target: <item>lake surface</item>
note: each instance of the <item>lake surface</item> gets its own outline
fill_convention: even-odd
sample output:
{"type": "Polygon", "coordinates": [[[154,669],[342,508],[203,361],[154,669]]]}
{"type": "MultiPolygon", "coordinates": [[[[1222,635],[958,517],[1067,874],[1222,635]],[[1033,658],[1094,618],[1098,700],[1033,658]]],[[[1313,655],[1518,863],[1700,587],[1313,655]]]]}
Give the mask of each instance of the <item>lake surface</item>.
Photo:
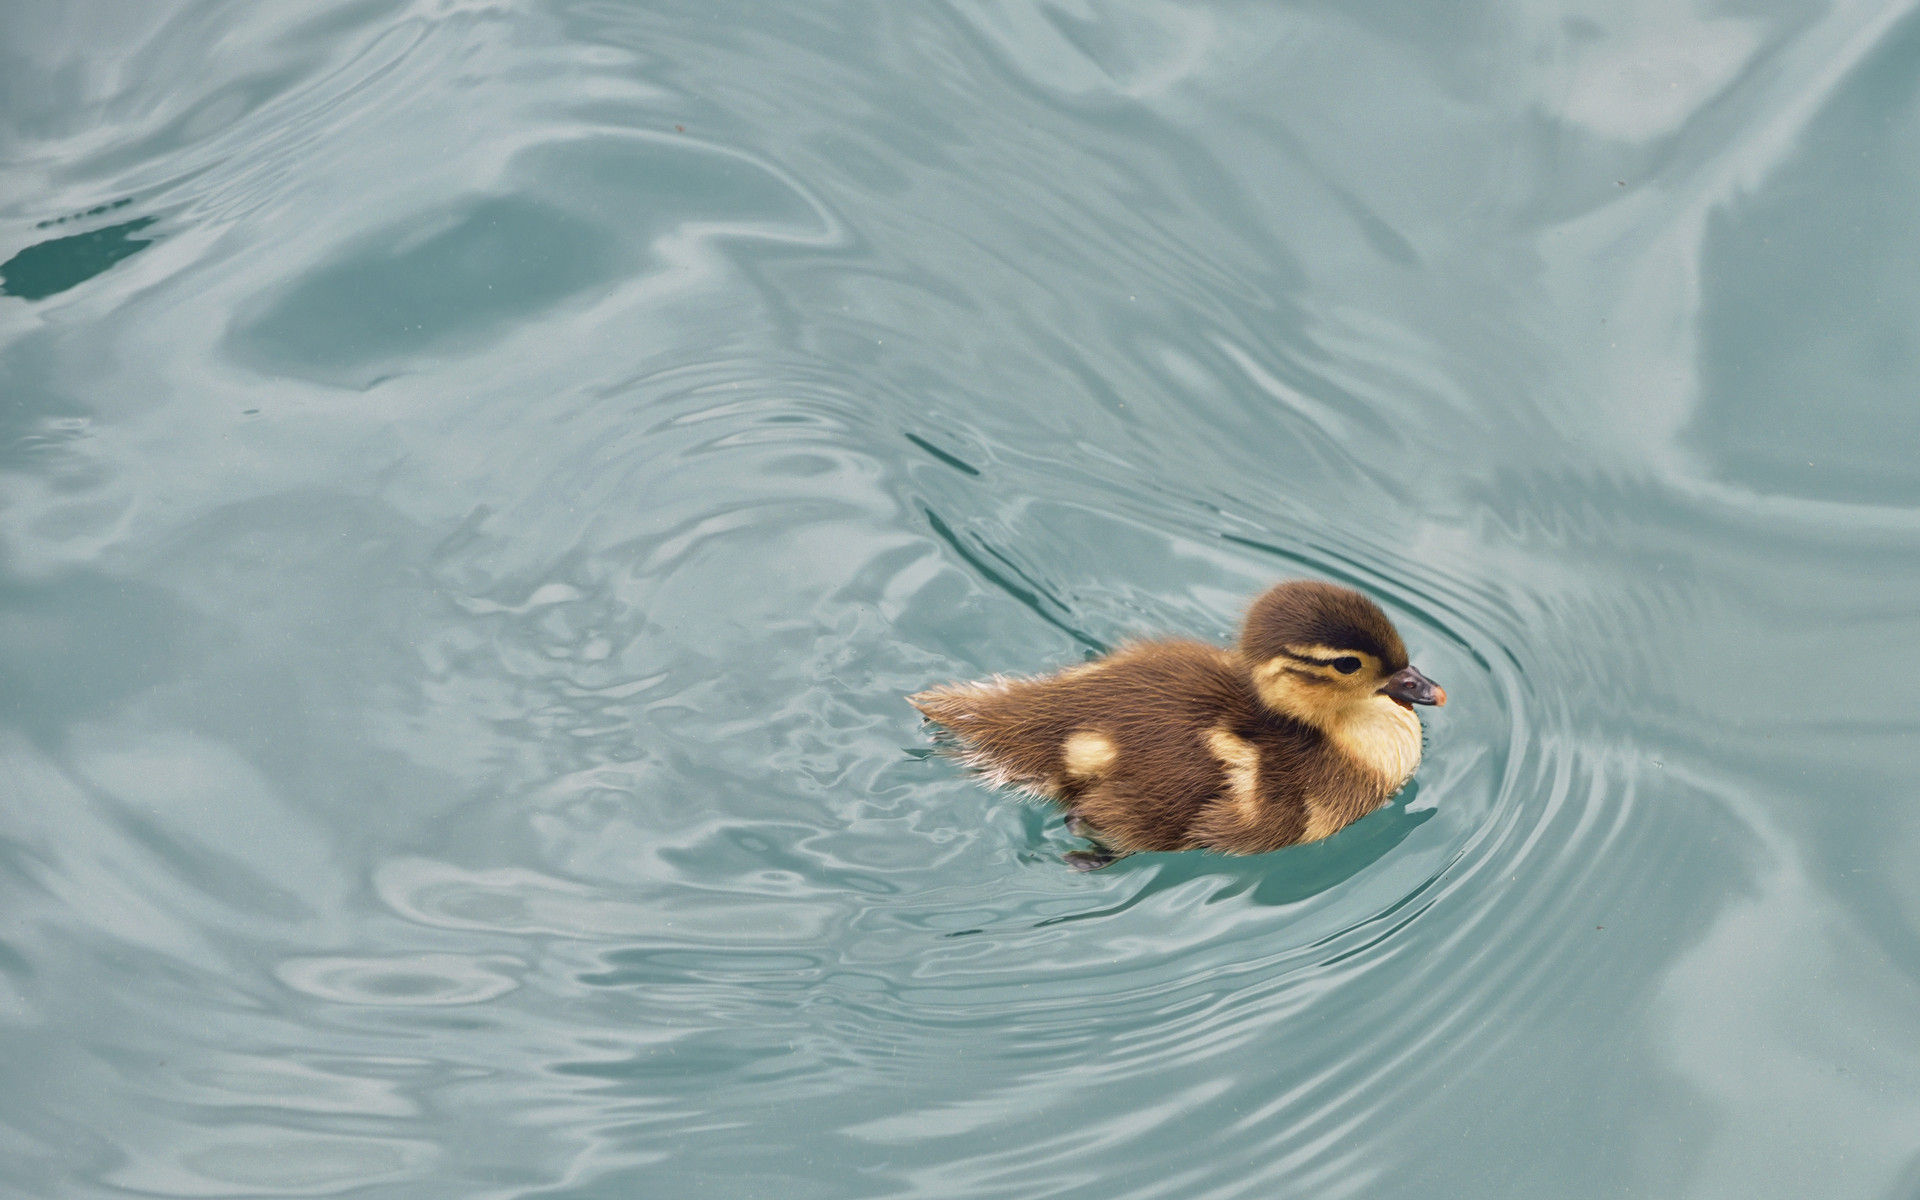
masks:
{"type": "Polygon", "coordinates": [[[1331,1198],[1920,1197],[1920,12],[1913,3],[954,3],[155,3],[9,4],[0,16],[0,1192],[12,1196],[1331,1198]],[[1427,715],[1427,762],[1397,802],[1324,843],[1254,858],[1152,854],[1076,875],[1057,817],[985,790],[927,748],[903,694],[952,679],[1051,669],[1142,633],[1229,638],[1248,596],[1292,576],[1345,580],[1377,597],[1452,703],[1427,715]]]}

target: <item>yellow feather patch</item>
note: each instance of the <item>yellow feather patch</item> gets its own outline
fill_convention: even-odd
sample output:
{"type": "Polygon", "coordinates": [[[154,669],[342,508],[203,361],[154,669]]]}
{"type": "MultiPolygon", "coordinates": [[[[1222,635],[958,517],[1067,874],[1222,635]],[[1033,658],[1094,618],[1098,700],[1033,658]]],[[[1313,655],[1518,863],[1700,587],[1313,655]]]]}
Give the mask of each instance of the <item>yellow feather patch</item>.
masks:
{"type": "Polygon", "coordinates": [[[1305,829],[1300,838],[1301,843],[1321,840],[1337,832],[1348,823],[1330,808],[1316,802],[1310,798],[1308,802],[1308,817],[1305,829]]]}
{"type": "Polygon", "coordinates": [[[1246,823],[1256,822],[1259,814],[1258,782],[1259,753],[1256,747],[1224,727],[1219,727],[1207,732],[1206,741],[1209,750],[1220,763],[1227,777],[1231,802],[1246,823]]]}
{"type": "Polygon", "coordinates": [[[1068,775],[1083,779],[1097,778],[1109,769],[1117,756],[1117,748],[1109,738],[1097,731],[1083,730],[1070,735],[1063,744],[1062,756],[1068,775]]]}
{"type": "Polygon", "coordinates": [[[1363,767],[1380,778],[1389,792],[1395,790],[1413,774],[1421,761],[1422,747],[1421,724],[1413,712],[1384,696],[1344,708],[1327,730],[1330,739],[1363,767]]]}

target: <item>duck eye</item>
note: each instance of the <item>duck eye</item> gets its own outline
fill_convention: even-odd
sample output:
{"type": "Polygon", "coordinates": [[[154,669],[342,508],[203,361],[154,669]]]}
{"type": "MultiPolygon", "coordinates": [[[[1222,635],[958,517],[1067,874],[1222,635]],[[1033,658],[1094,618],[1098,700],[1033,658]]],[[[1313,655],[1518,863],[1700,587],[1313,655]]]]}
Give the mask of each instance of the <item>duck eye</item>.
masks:
{"type": "Polygon", "coordinates": [[[1362,663],[1359,658],[1351,656],[1343,656],[1333,660],[1331,665],[1340,673],[1344,675],[1351,675],[1360,669],[1362,663]]]}

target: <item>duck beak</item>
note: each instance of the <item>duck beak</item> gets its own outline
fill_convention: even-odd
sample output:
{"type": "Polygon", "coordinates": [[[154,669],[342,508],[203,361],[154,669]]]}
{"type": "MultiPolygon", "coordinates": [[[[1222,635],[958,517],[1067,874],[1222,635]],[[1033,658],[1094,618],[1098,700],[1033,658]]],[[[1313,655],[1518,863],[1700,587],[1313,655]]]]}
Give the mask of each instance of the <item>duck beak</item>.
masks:
{"type": "Polygon", "coordinates": [[[1404,707],[1410,707],[1414,704],[1440,706],[1446,704],[1446,693],[1442,688],[1413,667],[1409,666],[1390,677],[1379,691],[1404,707]]]}

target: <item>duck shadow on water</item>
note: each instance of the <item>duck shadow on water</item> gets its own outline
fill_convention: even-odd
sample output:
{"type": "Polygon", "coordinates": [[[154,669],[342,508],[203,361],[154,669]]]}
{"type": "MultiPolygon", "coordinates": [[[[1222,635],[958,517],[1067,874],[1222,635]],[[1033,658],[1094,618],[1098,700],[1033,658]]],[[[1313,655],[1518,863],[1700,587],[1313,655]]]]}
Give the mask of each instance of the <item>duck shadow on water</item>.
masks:
{"type": "MultiPolygon", "coordinates": [[[[1222,880],[1223,885],[1209,896],[1208,903],[1244,895],[1250,903],[1263,906],[1289,905],[1312,898],[1358,876],[1399,846],[1414,830],[1434,816],[1436,809],[1409,810],[1418,793],[1418,782],[1411,783],[1384,807],[1321,841],[1245,857],[1196,852],[1138,853],[1118,860],[1097,872],[1100,877],[1150,871],[1145,883],[1113,906],[1048,918],[1036,924],[1047,925],[1114,915],[1165,891],[1204,877],[1222,880]]],[[[1029,831],[1037,847],[1035,858],[1055,861],[1054,869],[1069,870],[1053,850],[1060,843],[1046,831],[1060,820],[1056,813],[1035,808],[1028,817],[1029,831]]]]}

